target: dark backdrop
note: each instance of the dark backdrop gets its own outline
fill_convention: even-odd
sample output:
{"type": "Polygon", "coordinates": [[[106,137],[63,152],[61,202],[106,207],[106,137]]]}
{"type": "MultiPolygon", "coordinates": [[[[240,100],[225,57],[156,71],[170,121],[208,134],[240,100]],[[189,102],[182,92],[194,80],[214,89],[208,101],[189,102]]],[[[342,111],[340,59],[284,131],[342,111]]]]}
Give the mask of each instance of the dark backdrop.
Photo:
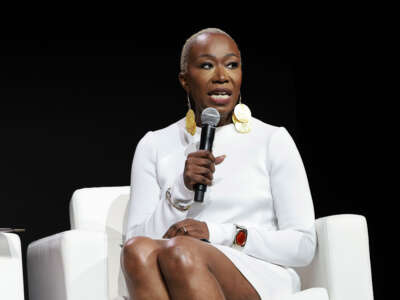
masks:
{"type": "MultiPolygon", "coordinates": [[[[29,243],[40,238],[69,229],[68,204],[73,191],[83,187],[129,185],[131,163],[136,144],[147,131],[162,128],[183,117],[187,111],[185,94],[178,81],[180,50],[186,38],[208,25],[177,30],[162,30],[130,33],[129,40],[25,40],[1,41],[0,74],[0,168],[1,190],[0,227],[22,227],[28,230],[20,235],[24,252],[25,289],[27,295],[26,250],[29,243]]],[[[304,161],[314,201],[316,217],[345,213],[365,215],[368,223],[375,299],[383,298],[383,262],[382,240],[378,230],[380,214],[377,210],[373,167],[377,163],[371,147],[377,135],[364,114],[370,96],[367,78],[371,72],[365,51],[368,41],[354,35],[348,29],[328,28],[318,31],[291,30],[283,32],[274,30],[246,30],[237,26],[220,26],[235,38],[241,50],[243,59],[242,99],[251,109],[254,116],[273,125],[286,127],[295,140],[304,161]]]]}

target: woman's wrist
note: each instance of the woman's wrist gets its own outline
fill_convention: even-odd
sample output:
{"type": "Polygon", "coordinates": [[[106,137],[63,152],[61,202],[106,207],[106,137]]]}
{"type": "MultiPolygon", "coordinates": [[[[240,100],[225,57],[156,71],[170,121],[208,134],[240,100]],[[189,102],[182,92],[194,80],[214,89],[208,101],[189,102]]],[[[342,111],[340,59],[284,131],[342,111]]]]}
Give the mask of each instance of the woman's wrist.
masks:
{"type": "Polygon", "coordinates": [[[166,192],[166,197],[170,205],[181,211],[185,211],[188,210],[193,203],[194,201],[194,191],[189,190],[185,185],[184,183],[183,174],[181,173],[176,179],[172,187],[169,187],[166,192]]]}
{"type": "Polygon", "coordinates": [[[221,223],[206,221],[209,233],[209,239],[211,243],[219,244],[222,245],[231,246],[235,235],[235,225],[230,223],[221,223]]]}
{"type": "Polygon", "coordinates": [[[187,201],[178,200],[172,196],[171,188],[168,188],[166,192],[166,198],[170,205],[181,211],[185,211],[189,209],[192,205],[194,201],[192,200],[194,199],[187,201]]]}

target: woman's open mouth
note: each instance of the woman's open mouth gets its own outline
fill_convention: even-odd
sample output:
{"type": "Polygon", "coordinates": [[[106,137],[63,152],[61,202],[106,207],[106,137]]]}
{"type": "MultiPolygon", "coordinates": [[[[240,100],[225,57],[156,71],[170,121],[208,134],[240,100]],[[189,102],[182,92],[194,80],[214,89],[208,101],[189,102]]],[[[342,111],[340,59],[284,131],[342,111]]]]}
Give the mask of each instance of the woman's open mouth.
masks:
{"type": "Polygon", "coordinates": [[[208,93],[208,94],[211,100],[216,104],[224,104],[229,103],[231,99],[232,91],[228,89],[223,89],[221,88],[213,90],[209,92],[208,93]]]}

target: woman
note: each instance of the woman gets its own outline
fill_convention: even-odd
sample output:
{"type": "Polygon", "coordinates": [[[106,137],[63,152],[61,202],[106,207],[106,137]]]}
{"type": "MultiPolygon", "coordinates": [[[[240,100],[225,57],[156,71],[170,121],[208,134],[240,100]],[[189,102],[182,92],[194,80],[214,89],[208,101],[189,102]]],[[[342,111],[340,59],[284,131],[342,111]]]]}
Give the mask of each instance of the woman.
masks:
{"type": "Polygon", "coordinates": [[[314,210],[305,170],[295,144],[285,128],[270,125],[252,117],[246,105],[238,105],[242,77],[241,56],[237,45],[229,35],[218,29],[206,29],[195,34],[187,40],[182,51],[179,79],[188,96],[189,107],[193,105],[195,109],[195,116],[189,111],[186,117],[163,129],[147,133],[137,145],[133,161],[131,183],[132,187],[126,236],[122,258],[122,265],[131,299],[227,299],[234,300],[279,299],[300,289],[300,279],[291,267],[308,265],[313,258],[316,244],[314,210]],[[205,107],[216,107],[221,117],[215,134],[213,153],[198,149],[201,129],[201,113],[205,107]],[[193,188],[196,183],[208,184],[203,202],[193,202],[193,188]]]}

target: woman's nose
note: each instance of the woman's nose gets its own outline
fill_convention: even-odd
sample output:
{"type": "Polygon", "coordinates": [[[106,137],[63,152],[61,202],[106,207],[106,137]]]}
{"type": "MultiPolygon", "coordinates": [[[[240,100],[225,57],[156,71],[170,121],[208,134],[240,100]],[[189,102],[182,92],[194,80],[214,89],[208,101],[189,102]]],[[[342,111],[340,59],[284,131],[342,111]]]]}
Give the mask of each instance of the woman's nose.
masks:
{"type": "Polygon", "coordinates": [[[219,83],[223,83],[228,82],[228,76],[226,74],[223,66],[217,66],[215,69],[215,73],[214,75],[213,82],[219,83]]]}

